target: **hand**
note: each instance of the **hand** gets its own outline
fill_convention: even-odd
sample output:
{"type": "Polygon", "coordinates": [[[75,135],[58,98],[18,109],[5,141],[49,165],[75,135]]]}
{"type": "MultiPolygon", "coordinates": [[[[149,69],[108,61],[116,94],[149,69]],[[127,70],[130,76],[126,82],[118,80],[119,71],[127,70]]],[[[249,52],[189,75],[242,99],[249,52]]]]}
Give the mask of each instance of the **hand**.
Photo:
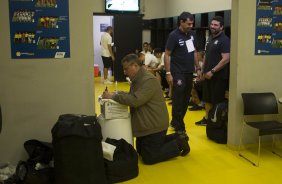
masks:
{"type": "Polygon", "coordinates": [[[112,98],[114,94],[115,93],[111,92],[104,91],[102,95],[102,98],[105,99],[112,99],[112,98]]]}
{"type": "Polygon", "coordinates": [[[173,85],[173,78],[171,74],[166,74],[166,79],[169,85],[173,85]]]}
{"type": "Polygon", "coordinates": [[[204,74],[204,78],[209,79],[211,79],[213,75],[214,74],[210,71],[204,74]]]}
{"type": "Polygon", "coordinates": [[[115,61],[115,56],[113,55],[112,57],[111,55],[112,61],[115,61]]]}
{"type": "Polygon", "coordinates": [[[197,77],[196,78],[199,82],[199,80],[203,80],[203,78],[201,70],[197,70],[197,77]]]}

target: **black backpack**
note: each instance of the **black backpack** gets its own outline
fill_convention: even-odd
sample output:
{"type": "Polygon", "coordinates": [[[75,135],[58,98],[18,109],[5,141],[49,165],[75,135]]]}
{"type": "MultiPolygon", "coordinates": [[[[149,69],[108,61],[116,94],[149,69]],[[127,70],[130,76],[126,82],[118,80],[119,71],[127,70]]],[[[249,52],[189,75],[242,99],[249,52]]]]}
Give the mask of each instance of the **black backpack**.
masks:
{"type": "Polygon", "coordinates": [[[41,141],[33,139],[32,140],[28,140],[24,143],[24,147],[28,154],[29,155],[29,159],[26,161],[35,165],[38,163],[49,164],[50,162],[53,158],[53,148],[51,143],[41,141]]]}
{"type": "Polygon", "coordinates": [[[16,168],[16,173],[10,178],[6,181],[3,182],[6,184],[53,184],[54,182],[54,171],[53,167],[50,166],[50,162],[52,161],[53,157],[53,151],[52,144],[47,142],[43,142],[38,140],[32,139],[33,140],[28,140],[24,142],[24,147],[28,154],[29,158],[25,161],[19,161],[16,168]]]}
{"type": "Polygon", "coordinates": [[[208,124],[213,127],[220,128],[227,127],[228,117],[228,102],[226,101],[219,103],[214,106],[209,112],[208,117],[208,124]]]}
{"type": "Polygon", "coordinates": [[[214,106],[213,107],[209,112],[208,117],[208,122],[206,128],[206,133],[208,138],[218,143],[222,144],[226,144],[227,142],[227,136],[228,116],[228,101],[224,101],[224,102],[219,103],[214,106]]]}

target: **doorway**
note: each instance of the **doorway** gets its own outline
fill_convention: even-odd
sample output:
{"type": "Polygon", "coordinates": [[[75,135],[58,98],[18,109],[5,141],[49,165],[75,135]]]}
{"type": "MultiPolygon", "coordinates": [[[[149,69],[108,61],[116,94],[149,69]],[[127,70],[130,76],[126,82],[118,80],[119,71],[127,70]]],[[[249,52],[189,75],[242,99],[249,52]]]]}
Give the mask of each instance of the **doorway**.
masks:
{"type": "MultiPolygon", "coordinates": [[[[102,35],[105,31],[108,26],[113,26],[113,16],[109,15],[101,15],[97,14],[99,15],[93,15],[93,33],[94,57],[94,67],[98,65],[101,76],[103,76],[103,64],[101,56],[101,51],[100,40],[102,35]]],[[[111,72],[112,68],[109,71],[110,77],[112,70],[111,72]]]]}
{"type": "Polygon", "coordinates": [[[138,48],[142,48],[142,14],[116,14],[112,15],[106,14],[93,14],[93,34],[94,56],[94,64],[99,64],[99,70],[103,72],[103,63],[101,58],[100,49],[100,39],[102,34],[107,26],[113,26],[113,40],[114,44],[113,49],[116,59],[113,65],[114,80],[120,82],[126,81],[123,71],[121,63],[122,58],[127,54],[132,53],[138,48]]]}

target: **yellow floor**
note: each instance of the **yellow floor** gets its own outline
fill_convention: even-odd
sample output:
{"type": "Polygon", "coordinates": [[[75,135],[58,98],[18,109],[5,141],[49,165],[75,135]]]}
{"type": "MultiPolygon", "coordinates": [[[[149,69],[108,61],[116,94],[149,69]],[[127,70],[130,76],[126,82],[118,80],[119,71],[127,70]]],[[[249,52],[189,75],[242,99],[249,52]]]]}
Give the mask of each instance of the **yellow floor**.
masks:
{"type": "MultiPolygon", "coordinates": [[[[193,123],[199,120],[204,116],[204,111],[198,111],[190,112],[188,111],[185,117],[186,129],[189,135],[190,139],[189,143],[192,151],[185,157],[180,157],[164,162],[153,165],[144,165],[140,160],[139,165],[139,175],[138,177],[123,183],[130,184],[210,184],[281,184],[282,182],[281,176],[282,172],[282,158],[274,155],[266,149],[262,149],[260,165],[258,168],[254,166],[240,157],[239,157],[237,152],[230,149],[225,145],[217,144],[207,139],[205,131],[205,127],[197,126],[193,123]]],[[[95,100],[97,101],[97,96],[101,94],[105,88],[106,85],[103,84],[101,79],[98,76],[95,80],[95,100]]],[[[118,89],[121,90],[128,91],[130,85],[126,82],[118,83],[118,89]]],[[[115,84],[107,85],[110,92],[116,89],[115,84]]],[[[100,115],[100,107],[96,102],[96,113],[100,115]]],[[[170,113],[171,111],[171,106],[167,106],[170,113]]]]}

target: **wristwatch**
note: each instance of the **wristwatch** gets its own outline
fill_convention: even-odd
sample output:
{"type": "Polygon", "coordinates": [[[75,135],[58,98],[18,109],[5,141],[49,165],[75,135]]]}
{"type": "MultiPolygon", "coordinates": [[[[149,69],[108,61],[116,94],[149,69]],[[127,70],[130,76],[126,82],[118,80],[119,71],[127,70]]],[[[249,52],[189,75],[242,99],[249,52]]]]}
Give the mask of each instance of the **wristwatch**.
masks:
{"type": "Polygon", "coordinates": [[[211,73],[214,74],[215,72],[215,70],[213,69],[211,69],[211,73]]]}

